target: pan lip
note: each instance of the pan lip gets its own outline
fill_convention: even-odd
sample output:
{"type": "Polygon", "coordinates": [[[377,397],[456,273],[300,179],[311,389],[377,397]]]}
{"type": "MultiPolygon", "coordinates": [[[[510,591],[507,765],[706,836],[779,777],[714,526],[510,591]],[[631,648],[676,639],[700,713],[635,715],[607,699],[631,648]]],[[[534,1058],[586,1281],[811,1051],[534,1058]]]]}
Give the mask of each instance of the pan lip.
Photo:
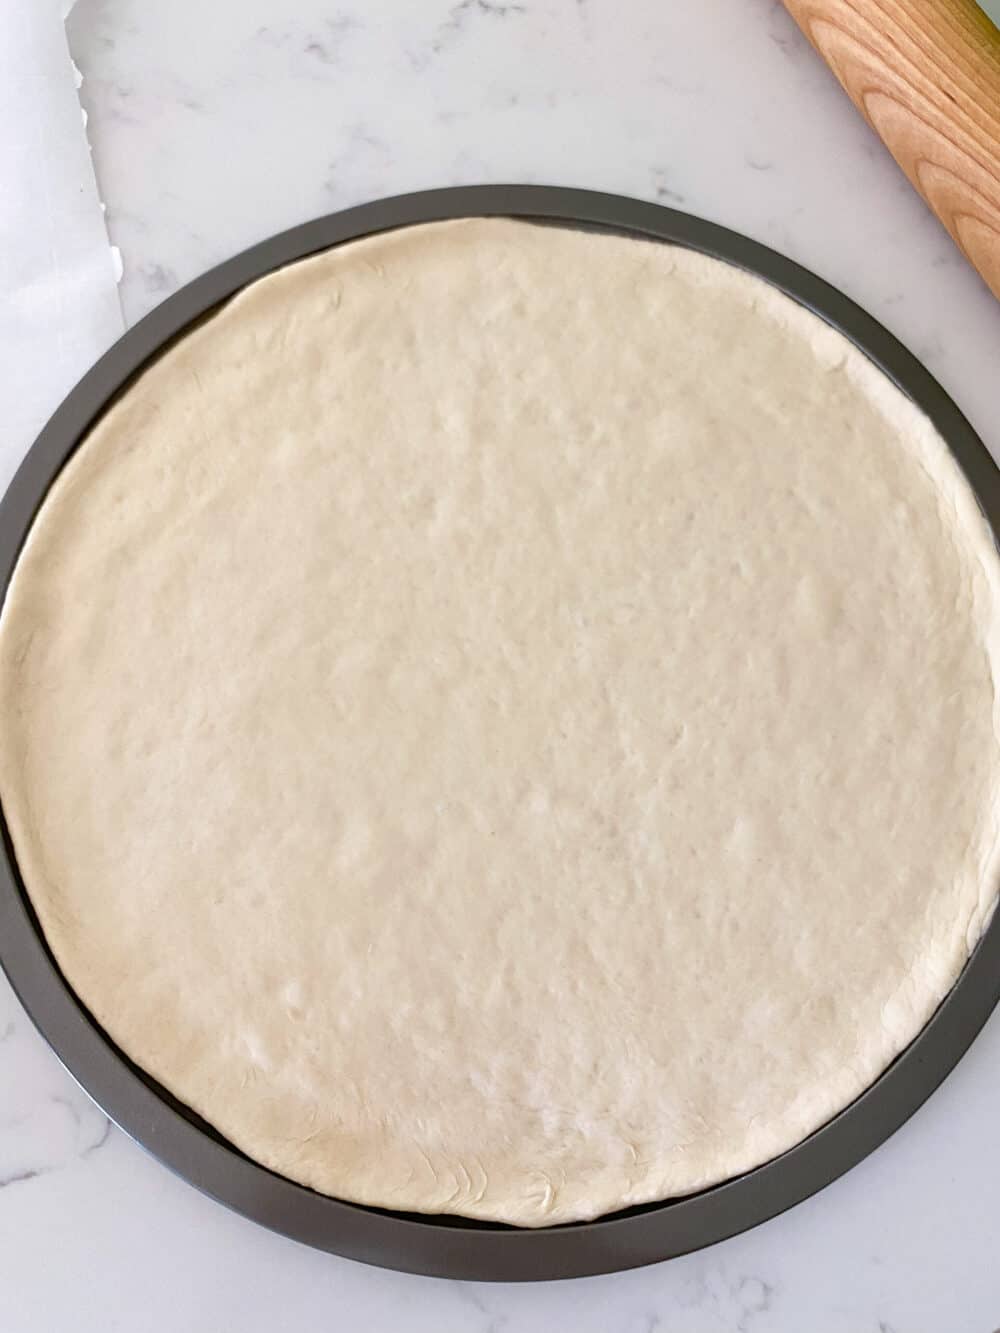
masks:
{"type": "MultiPolygon", "coordinates": [[[[17,868],[8,832],[0,811],[0,964],[33,1023],[77,1082],[129,1136],[185,1180],[235,1211],[295,1240],[350,1258],[402,1271],[470,1280],[525,1281],[586,1276],[641,1266],[716,1243],[773,1217],[832,1182],[886,1140],[920,1106],[959,1061],[1000,999],[1000,913],[995,913],[953,987],[916,1038],[865,1092],[820,1129],[782,1155],[741,1176],[698,1193],[586,1222],[531,1229],[374,1209],[321,1195],[265,1169],[192,1119],[121,1053],[90,1016],[52,960],[17,868]]],[[[484,215],[609,230],[683,246],[747,270],[771,284],[845,335],[930,418],[966,476],[996,540],[1000,531],[1000,470],[953,400],[904,345],[848,297],[800,265],[735,231],[687,213],[623,196],[564,187],[502,184],[442,188],[380,199],[309,221],[260,242],[190,282],[128,330],[71,391],[36,439],[0,502],[0,600],[5,594],[22,545],[50,485],[94,421],[139,371],[185,330],[250,283],[289,263],[365,236],[406,226],[484,215]]]]}

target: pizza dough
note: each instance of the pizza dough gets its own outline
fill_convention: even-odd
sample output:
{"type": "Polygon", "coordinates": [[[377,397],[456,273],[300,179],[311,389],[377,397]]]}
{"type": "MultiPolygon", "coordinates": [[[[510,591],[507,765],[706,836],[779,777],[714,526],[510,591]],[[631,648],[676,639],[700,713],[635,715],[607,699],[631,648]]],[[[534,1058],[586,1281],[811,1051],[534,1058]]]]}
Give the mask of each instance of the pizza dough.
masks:
{"type": "Polygon", "coordinates": [[[123,1050],[254,1159],[315,1189],[368,1204],[537,1225],[579,1219],[711,1185],[787,1150],[859,1095],[918,1032],[958,975],[992,908],[998,885],[997,554],[965,481],[929,422],[839,334],[753,276],[670,246],[500,220],[470,220],[391,233],[324,254],[257,283],[157,360],[105,415],[53,486],[22,553],[0,620],[0,793],[24,879],[56,959],[79,996],[123,1050]]]}

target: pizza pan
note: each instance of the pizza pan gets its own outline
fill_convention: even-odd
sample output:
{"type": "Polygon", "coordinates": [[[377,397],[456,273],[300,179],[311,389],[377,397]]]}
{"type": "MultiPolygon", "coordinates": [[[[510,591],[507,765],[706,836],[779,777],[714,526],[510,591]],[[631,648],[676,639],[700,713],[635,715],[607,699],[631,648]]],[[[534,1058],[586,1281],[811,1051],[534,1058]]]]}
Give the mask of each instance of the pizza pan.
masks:
{"type": "MultiPolygon", "coordinates": [[[[792,1150],[745,1175],[691,1196],[629,1210],[591,1222],[528,1230],[445,1217],[397,1213],[345,1203],[311,1191],[255,1164],[131,1063],[94,1022],[58,972],[25,893],[5,825],[0,870],[0,962],[30,1016],[71,1074],[120,1127],[173,1171],[221,1203],[286,1236],[356,1260],[417,1273],[477,1280],[534,1280],[581,1276],[648,1264],[712,1244],[772,1217],[828,1184],[881,1144],[920,1106],[961,1057],[1000,998],[1000,912],[990,925],[957,982],[922,1032],[875,1083],[844,1111],[792,1150]]],[[[162,304],[125,335],[75,387],[39,436],[0,504],[0,593],[7,586],[19,549],[50,484],[89,427],[140,368],[194,323],[243,287],[285,264],[361,236],[418,223],[478,215],[503,215],[560,225],[607,229],[687,246],[755,273],[816,313],[847,336],[931,418],[967,475],[995,535],[1000,531],[1000,472],[966,420],[935,380],[893,336],[844,295],[803,268],[740,234],[675,210],[612,195],[562,188],[498,185],[436,190],[376,201],[310,222],[268,239],[202,276],[162,304]]]]}

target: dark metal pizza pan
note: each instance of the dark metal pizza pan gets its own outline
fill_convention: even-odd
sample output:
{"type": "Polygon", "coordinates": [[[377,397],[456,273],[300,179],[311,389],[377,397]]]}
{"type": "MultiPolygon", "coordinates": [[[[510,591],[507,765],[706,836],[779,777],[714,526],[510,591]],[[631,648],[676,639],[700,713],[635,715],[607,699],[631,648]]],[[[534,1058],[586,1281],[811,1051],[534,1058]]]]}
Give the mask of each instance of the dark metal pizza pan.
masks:
{"type": "MultiPolygon", "coordinates": [[[[833,1120],[791,1151],[742,1177],[689,1197],[634,1209],[589,1223],[527,1230],[440,1217],[395,1213],[337,1201],[288,1181],[251,1161],[131,1063],[92,1020],[57,970],[29,904],[4,824],[0,877],[0,962],[33,1021],[72,1075],[122,1129],[191,1184],[251,1219],[305,1243],[365,1262],[420,1273],[468,1279],[531,1280],[582,1276],[647,1264],[712,1244],[772,1217],[827,1185],[877,1147],[913,1113],[957,1063],[1000,998],[1000,913],[995,917],[953,988],[923,1031],[872,1087],[833,1120]]],[[[1000,473],[981,441],[939,384],[889,332],[840,292],[790,260],[730,230],[677,211],[617,196],[563,188],[500,185],[437,190],[373,202],[301,225],[257,245],[192,282],[142,320],[107,353],[72,391],[40,435],[0,503],[0,592],[5,592],[20,546],[51,483],[88,428],[139,369],[192,324],[244,286],[287,263],[360,236],[412,224],[464,216],[503,215],[582,227],[605,228],[681,244],[754,272],[842,331],[930,417],[962,466],[996,535],[1000,530],[1000,473]]]]}

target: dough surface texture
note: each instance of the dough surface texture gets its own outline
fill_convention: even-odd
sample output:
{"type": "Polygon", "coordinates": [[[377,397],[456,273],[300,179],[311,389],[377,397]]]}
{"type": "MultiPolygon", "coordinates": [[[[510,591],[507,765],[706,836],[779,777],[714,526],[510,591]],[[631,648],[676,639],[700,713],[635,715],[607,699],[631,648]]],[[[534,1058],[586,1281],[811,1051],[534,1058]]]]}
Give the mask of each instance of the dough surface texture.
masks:
{"type": "Polygon", "coordinates": [[[0,617],[0,796],[28,891],[60,968],[96,1019],[128,1055],[254,1159],[295,1180],[350,1201],[538,1226],[697,1190],[751,1168],[798,1143],[867,1088],[933,1014],[980,936],[998,891],[997,552],[961,471],[926,418],[842,336],[754,276],[674,246],[503,220],[472,219],[387,233],[305,260],[251,286],[156,360],[98,422],[51,488],[22,553],[0,617]]]}

